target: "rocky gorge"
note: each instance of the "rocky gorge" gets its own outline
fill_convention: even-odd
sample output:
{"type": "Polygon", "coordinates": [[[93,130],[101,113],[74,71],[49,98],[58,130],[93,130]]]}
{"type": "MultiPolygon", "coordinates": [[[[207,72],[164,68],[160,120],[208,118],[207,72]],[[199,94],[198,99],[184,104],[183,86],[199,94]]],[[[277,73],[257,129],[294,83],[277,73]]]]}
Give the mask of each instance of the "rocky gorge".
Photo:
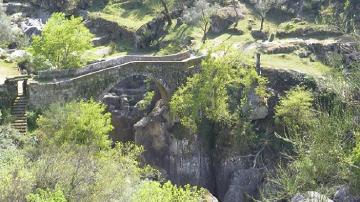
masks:
{"type": "MultiPolygon", "coordinates": [[[[168,28],[164,12],[136,28],[130,28],[118,22],[99,15],[104,2],[95,0],[86,0],[72,1],[68,0],[56,1],[33,0],[29,2],[6,0],[1,5],[16,30],[31,41],[32,35],[40,35],[44,25],[54,11],[61,11],[69,15],[82,16],[84,24],[94,36],[92,42],[95,48],[103,46],[117,52],[118,46],[131,46],[125,48],[126,54],[135,53],[135,55],[120,56],[116,53],[109,58],[98,58],[89,62],[85,68],[77,70],[64,70],[34,71],[25,64],[23,68],[20,65],[28,56],[19,43],[10,44],[7,48],[0,49],[0,59],[17,63],[35,79],[29,82],[29,91],[36,95],[38,99],[29,99],[29,106],[36,108],[31,104],[48,105],[47,98],[54,94],[53,100],[68,101],[73,97],[80,98],[94,97],[106,106],[106,111],[111,113],[111,123],[114,128],[109,135],[113,142],[133,142],[143,147],[144,151],[141,156],[141,162],[152,166],[160,171],[162,177],[177,185],[189,184],[206,188],[213,196],[210,201],[233,202],[254,201],[261,198],[262,190],[269,185],[268,176],[276,172],[281,154],[278,147],[285,148],[283,142],[276,145],[268,143],[278,141],[275,119],[276,107],[288,91],[298,86],[302,86],[314,93],[314,97],[326,100],[331,98],[335,93],[327,91],[326,81],[327,74],[318,73],[317,66],[330,65],[335,56],[341,57],[340,62],[350,66],[360,61],[356,38],[346,35],[339,31],[320,28],[305,27],[302,17],[308,15],[307,10],[303,11],[301,0],[293,4],[289,1],[284,2],[282,9],[286,8],[296,18],[289,22],[294,28],[282,28],[280,23],[277,33],[272,26],[264,31],[254,30],[255,22],[248,5],[255,5],[254,1],[242,1],[237,6],[230,3],[223,5],[217,14],[211,15],[208,33],[210,41],[215,44],[229,43],[236,51],[249,55],[245,55],[252,66],[256,59],[254,55],[259,54],[257,72],[267,80],[266,90],[269,95],[266,99],[259,97],[254,88],[248,92],[246,102],[240,110],[246,114],[250,129],[238,132],[236,127],[232,127],[204,119],[197,132],[182,125],[179,119],[170,109],[169,100],[174,90],[186,81],[186,77],[199,70],[197,63],[204,58],[202,54],[211,52],[212,46],[206,43],[200,44],[193,35],[187,35],[184,42],[182,34],[189,30],[195,29],[195,33],[199,32],[200,28],[192,27],[183,29],[181,34],[172,31],[184,25],[183,8],[173,10],[170,14],[176,25],[168,28]],[[154,56],[142,55],[142,51],[153,51],[165,47],[175,41],[182,48],[190,49],[188,58],[163,60],[159,59],[140,59],[154,56]],[[121,60],[126,57],[133,58],[115,65],[111,61],[121,60]],[[171,84],[169,95],[163,96],[168,87],[163,84],[171,84]],[[106,67],[97,67],[103,62],[108,63],[106,67]],[[101,97],[89,95],[96,91],[101,97]],[[294,63],[285,63],[295,57],[294,63]],[[260,53],[262,58],[265,62],[260,64],[260,53]],[[59,77],[64,72],[69,76],[59,77]],[[232,27],[235,23],[242,27],[232,27]],[[191,69],[187,73],[184,69],[191,69]]],[[[315,201],[360,201],[349,190],[346,184],[332,189],[332,200],[314,190],[290,196],[292,201],[296,202],[315,201]]],[[[333,87],[346,97],[345,89],[333,87]]],[[[221,58],[225,48],[221,47],[217,57],[221,58]]],[[[241,99],[232,99],[228,103],[241,103],[241,99]]],[[[352,98],[359,100],[359,92],[355,92],[352,98]]],[[[354,70],[345,67],[342,72],[346,73],[354,70]]],[[[2,91],[9,95],[9,90],[1,87],[2,91]]],[[[174,55],[158,57],[171,59],[174,55]]],[[[192,4],[186,1],[184,8],[192,4]]]]}

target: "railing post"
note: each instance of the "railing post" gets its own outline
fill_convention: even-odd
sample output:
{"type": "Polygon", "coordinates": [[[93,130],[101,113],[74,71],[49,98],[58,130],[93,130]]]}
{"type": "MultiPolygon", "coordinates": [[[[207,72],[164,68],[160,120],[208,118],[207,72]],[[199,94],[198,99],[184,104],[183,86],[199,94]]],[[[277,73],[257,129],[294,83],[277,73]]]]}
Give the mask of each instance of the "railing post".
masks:
{"type": "Polygon", "coordinates": [[[259,74],[257,75],[261,75],[261,54],[258,52],[256,52],[256,72],[259,74]]]}

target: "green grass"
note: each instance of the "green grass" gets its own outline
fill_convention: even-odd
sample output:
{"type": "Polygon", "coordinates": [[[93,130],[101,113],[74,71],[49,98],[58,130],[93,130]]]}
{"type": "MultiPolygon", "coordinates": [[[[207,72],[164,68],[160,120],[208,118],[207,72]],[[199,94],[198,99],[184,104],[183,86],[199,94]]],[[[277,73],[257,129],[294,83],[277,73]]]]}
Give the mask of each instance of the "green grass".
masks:
{"type": "Polygon", "coordinates": [[[15,63],[8,63],[3,60],[0,60],[0,84],[4,82],[6,78],[6,77],[10,77],[19,75],[20,73],[18,71],[17,64],[15,63]]]}
{"type": "Polygon", "coordinates": [[[330,67],[327,66],[319,62],[310,62],[309,58],[300,58],[297,56],[293,54],[277,54],[267,55],[263,54],[261,57],[262,66],[266,68],[282,69],[287,70],[292,70],[310,75],[317,77],[320,77],[326,73],[330,71],[330,67]]]}
{"type": "Polygon", "coordinates": [[[104,19],[118,23],[121,26],[127,27],[129,29],[135,31],[139,28],[146,23],[150,21],[154,18],[154,13],[145,6],[138,6],[134,5],[132,6],[128,4],[130,3],[119,3],[111,4],[109,3],[101,10],[90,12],[90,16],[95,18],[98,17],[104,18],[104,19]]]}

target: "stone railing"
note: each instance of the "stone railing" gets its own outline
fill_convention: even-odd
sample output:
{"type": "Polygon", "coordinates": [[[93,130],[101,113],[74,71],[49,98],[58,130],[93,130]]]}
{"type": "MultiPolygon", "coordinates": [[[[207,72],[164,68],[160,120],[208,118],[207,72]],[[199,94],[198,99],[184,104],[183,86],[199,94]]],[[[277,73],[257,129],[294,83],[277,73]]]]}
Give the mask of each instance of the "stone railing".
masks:
{"type": "Polygon", "coordinates": [[[87,65],[86,67],[78,69],[53,70],[39,71],[33,79],[40,80],[55,80],[72,77],[75,77],[83,75],[103,69],[120,65],[131,62],[142,61],[181,61],[189,58],[191,55],[190,51],[180,53],[166,56],[154,56],[132,55],[128,55],[116,58],[106,60],[87,65]]]}

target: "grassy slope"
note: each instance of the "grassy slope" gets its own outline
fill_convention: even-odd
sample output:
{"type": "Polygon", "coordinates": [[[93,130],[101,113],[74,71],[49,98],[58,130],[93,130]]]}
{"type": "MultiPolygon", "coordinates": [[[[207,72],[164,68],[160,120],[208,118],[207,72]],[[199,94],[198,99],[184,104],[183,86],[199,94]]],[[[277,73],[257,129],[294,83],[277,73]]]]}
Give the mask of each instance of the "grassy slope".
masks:
{"type": "Polygon", "coordinates": [[[121,26],[126,27],[131,30],[135,31],[139,28],[144,24],[152,20],[154,16],[153,12],[146,7],[144,6],[132,5],[128,3],[113,3],[115,4],[108,3],[104,8],[98,9],[94,8],[92,12],[90,12],[90,16],[96,17],[100,17],[110,21],[116,22],[117,23],[121,26]]]}
{"type": "Polygon", "coordinates": [[[0,84],[1,84],[5,81],[6,77],[16,76],[20,74],[18,71],[16,63],[6,63],[5,61],[1,60],[0,61],[0,84]]]}
{"type": "MultiPolygon", "coordinates": [[[[220,50],[225,47],[231,47],[242,52],[252,60],[256,50],[254,48],[248,49],[245,47],[256,44],[256,40],[251,37],[251,29],[255,30],[260,27],[260,20],[249,7],[243,5],[243,11],[244,19],[240,20],[236,28],[245,32],[241,35],[237,35],[230,32],[217,35],[209,35],[206,44],[201,44],[202,32],[200,28],[195,26],[191,26],[184,24],[179,27],[175,27],[176,20],[169,29],[169,34],[164,37],[161,41],[165,42],[166,46],[159,51],[149,50],[144,50],[143,53],[151,54],[164,55],[182,51],[177,44],[173,42],[181,38],[189,36],[193,38],[195,42],[192,48],[199,49],[203,52],[214,51],[220,50]]],[[[115,3],[106,5],[100,9],[94,9],[91,14],[116,22],[120,25],[135,30],[152,19],[155,15],[152,11],[145,7],[126,3],[115,3]]],[[[318,62],[310,62],[308,58],[302,59],[293,54],[275,54],[273,55],[262,55],[262,63],[265,67],[270,68],[290,69],[316,76],[320,76],[330,68],[318,62]]],[[[87,52],[88,57],[92,60],[134,53],[132,45],[125,42],[120,42],[117,44],[112,44],[115,50],[108,54],[99,53],[101,49],[105,49],[108,47],[97,47],[87,52]]],[[[264,31],[270,33],[274,33],[278,30],[288,29],[287,22],[282,19],[276,19],[276,16],[265,22],[264,31]]],[[[309,26],[323,28],[323,26],[310,23],[301,23],[299,24],[292,24],[291,29],[309,26]]],[[[277,17],[282,18],[283,16],[277,17]]]]}

